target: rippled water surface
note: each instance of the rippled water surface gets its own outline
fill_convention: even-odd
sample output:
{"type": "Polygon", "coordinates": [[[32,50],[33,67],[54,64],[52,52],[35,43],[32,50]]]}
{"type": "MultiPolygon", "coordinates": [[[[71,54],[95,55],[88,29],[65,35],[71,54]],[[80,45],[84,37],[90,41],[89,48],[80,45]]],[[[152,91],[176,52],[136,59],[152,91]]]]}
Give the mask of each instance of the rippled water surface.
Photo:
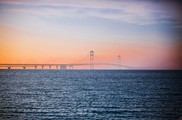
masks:
{"type": "Polygon", "coordinates": [[[32,119],[79,119],[98,119],[133,120],[177,120],[182,114],[182,78],[181,71],[136,71],[96,70],[92,71],[86,70],[72,70],[68,71],[46,70],[0,70],[0,120],[13,119],[11,120],[32,119]]]}

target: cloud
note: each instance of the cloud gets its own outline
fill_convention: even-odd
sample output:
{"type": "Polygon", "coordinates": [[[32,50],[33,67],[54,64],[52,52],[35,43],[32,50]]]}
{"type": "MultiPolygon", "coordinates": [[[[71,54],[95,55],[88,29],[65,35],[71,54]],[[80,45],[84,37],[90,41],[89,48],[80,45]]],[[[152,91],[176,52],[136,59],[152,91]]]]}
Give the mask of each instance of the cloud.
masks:
{"type": "Polygon", "coordinates": [[[177,25],[176,28],[182,28],[182,25],[177,25]]]}
{"type": "Polygon", "coordinates": [[[119,1],[117,0],[75,0],[58,0],[60,1],[54,0],[34,0],[30,1],[20,0],[1,0],[0,3],[1,6],[5,6],[4,9],[9,6],[9,9],[18,9],[21,13],[24,9],[24,12],[29,11],[30,13],[30,10],[35,12],[35,10],[39,12],[37,14],[42,12],[43,14],[47,13],[48,14],[64,16],[71,16],[88,17],[88,16],[100,18],[105,19],[109,19],[121,22],[132,23],[142,25],[146,24],[165,23],[180,23],[182,19],[182,17],[179,13],[180,9],[179,8],[175,2],[171,3],[167,2],[163,2],[159,0],[158,2],[150,1],[138,0],[140,1],[128,0],[119,1]],[[44,11],[39,11],[37,10],[41,8],[44,11]]]}

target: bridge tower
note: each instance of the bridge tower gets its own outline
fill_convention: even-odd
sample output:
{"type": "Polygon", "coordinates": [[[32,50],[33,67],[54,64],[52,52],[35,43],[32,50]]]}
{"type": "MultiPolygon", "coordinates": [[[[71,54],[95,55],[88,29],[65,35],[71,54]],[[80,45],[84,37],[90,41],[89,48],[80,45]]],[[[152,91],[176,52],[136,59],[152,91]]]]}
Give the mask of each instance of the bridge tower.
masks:
{"type": "Polygon", "coordinates": [[[121,57],[122,56],[118,55],[118,68],[120,68],[121,62],[121,57]]]}
{"type": "Polygon", "coordinates": [[[90,68],[91,70],[94,69],[94,51],[90,51],[90,68]]]}

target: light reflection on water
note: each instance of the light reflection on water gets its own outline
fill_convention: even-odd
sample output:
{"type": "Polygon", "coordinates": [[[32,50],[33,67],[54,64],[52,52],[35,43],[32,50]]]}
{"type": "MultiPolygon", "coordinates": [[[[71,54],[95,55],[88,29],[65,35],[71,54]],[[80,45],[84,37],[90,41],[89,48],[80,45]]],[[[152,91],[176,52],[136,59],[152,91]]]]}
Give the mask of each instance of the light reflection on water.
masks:
{"type": "Polygon", "coordinates": [[[181,71],[117,71],[111,70],[103,71],[105,70],[87,71],[89,70],[81,71],[76,70],[66,71],[46,70],[40,71],[42,70],[0,70],[0,119],[72,119],[119,119],[150,120],[167,120],[176,119],[182,116],[182,82],[181,71]]]}

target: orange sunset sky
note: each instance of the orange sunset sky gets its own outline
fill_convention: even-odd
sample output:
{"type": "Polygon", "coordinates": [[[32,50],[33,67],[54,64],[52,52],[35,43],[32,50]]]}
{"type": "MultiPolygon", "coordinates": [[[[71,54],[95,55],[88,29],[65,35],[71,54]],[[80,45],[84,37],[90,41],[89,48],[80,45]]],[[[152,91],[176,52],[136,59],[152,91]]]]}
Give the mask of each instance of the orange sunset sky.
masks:
{"type": "Polygon", "coordinates": [[[174,0],[127,0],[0,0],[0,64],[47,63],[89,63],[89,51],[94,49],[95,55],[94,62],[98,62],[117,63],[117,56],[121,55],[121,63],[125,65],[132,66],[138,69],[182,69],[182,15],[180,11],[181,2],[174,0]]]}

